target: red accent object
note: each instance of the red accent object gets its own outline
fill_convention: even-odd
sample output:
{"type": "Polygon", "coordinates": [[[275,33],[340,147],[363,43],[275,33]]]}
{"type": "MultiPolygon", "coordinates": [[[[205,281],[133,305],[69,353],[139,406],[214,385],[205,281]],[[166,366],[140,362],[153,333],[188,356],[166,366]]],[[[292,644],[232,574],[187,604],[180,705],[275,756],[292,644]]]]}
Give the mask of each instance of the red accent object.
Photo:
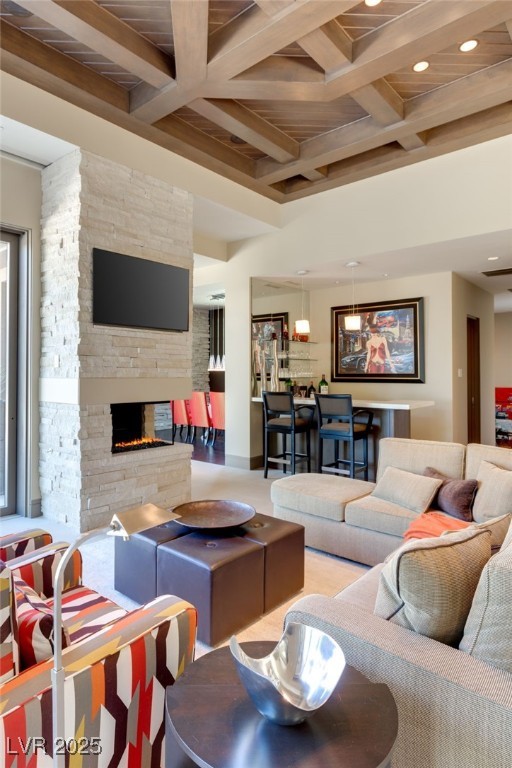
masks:
{"type": "Polygon", "coordinates": [[[451,530],[459,530],[467,527],[472,524],[437,511],[430,511],[419,515],[410,525],[403,537],[405,541],[416,539],[436,537],[441,535],[444,531],[451,530]]]}

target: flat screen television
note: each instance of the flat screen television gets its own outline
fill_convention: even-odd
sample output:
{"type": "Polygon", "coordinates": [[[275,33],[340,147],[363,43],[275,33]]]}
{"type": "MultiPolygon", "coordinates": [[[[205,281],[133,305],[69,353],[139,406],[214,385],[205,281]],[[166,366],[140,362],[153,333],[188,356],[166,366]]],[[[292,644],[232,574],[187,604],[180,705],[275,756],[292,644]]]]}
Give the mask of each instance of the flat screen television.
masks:
{"type": "Polygon", "coordinates": [[[189,270],[187,269],[108,251],[93,247],[93,323],[138,328],[143,328],[181,332],[189,330],[189,270]]]}

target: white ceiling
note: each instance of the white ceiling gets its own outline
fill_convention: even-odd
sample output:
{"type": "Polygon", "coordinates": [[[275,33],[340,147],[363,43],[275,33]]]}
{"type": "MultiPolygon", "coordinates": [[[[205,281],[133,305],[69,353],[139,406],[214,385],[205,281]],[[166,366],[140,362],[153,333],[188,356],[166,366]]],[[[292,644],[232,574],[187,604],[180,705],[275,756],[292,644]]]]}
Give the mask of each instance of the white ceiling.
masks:
{"type": "MultiPolygon", "coordinates": [[[[346,283],[352,281],[352,273],[356,282],[391,279],[398,276],[412,276],[450,270],[495,295],[495,312],[512,311],[512,275],[488,278],[482,275],[483,270],[512,269],[512,227],[508,231],[399,251],[375,254],[354,270],[345,267],[345,260],[315,264],[315,270],[304,278],[305,289],[330,286],[335,282],[346,283]]],[[[229,242],[269,233],[274,229],[268,224],[197,195],[194,198],[194,228],[203,235],[229,242]]],[[[74,145],[0,115],[0,151],[45,166],[74,149],[74,145]]],[[[290,290],[293,285],[301,285],[297,274],[283,274],[255,283],[264,291],[290,290]],[[269,282],[277,287],[270,289],[264,285],[269,282]]],[[[217,293],[222,286],[203,286],[194,295],[194,303],[208,305],[211,293],[217,293]]],[[[202,269],[216,262],[211,258],[195,255],[195,269],[202,269]]]]}

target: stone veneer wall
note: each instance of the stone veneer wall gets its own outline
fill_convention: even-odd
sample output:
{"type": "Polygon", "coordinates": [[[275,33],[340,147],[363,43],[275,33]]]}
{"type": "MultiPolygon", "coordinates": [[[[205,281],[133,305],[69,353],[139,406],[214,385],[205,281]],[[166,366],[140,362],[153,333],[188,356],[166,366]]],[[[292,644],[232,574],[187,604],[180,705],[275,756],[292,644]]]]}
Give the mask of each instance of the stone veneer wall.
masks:
{"type": "Polygon", "coordinates": [[[190,466],[191,446],[182,444],[112,455],[111,402],[147,402],[184,397],[191,389],[192,332],[180,333],[101,326],[92,324],[92,247],[96,247],[192,269],[192,203],[190,194],[166,183],[78,149],[43,170],[42,245],[42,348],[40,372],[40,475],[43,514],[84,531],[107,523],[115,512],[149,501],[162,506],[173,506],[190,498],[190,466]]]}
{"type": "Polygon", "coordinates": [[[209,378],[208,369],[210,350],[209,309],[194,308],[193,313],[193,337],[192,360],[192,383],[194,391],[209,391],[209,378]]]}

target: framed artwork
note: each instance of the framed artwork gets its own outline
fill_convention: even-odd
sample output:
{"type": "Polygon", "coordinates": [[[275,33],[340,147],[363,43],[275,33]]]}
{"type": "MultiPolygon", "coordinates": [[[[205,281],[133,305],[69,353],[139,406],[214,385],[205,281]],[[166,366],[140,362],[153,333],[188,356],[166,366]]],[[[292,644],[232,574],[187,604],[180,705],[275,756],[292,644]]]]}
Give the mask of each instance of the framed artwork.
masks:
{"type": "Polygon", "coordinates": [[[424,366],[424,298],[407,299],[356,305],[355,313],[360,319],[360,330],[351,330],[347,328],[346,317],[354,314],[354,306],[340,306],[331,308],[331,318],[332,380],[337,382],[350,381],[401,382],[424,383],[425,379],[424,366]]]}
{"type": "Polygon", "coordinates": [[[267,315],[252,315],[252,340],[265,341],[270,340],[273,338],[282,339],[285,326],[288,326],[288,312],[274,313],[267,315]]]}

